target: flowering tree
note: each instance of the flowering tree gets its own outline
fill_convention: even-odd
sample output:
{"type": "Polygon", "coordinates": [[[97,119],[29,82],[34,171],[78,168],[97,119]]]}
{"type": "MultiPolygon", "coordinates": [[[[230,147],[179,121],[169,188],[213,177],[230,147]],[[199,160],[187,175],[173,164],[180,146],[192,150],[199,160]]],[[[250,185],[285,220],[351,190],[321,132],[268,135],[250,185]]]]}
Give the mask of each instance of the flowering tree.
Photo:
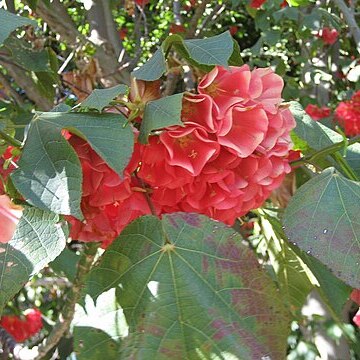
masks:
{"type": "Polygon", "coordinates": [[[0,339],[4,358],[27,359],[67,358],[95,359],[300,359],[301,343],[313,341],[312,322],[301,312],[308,296],[316,292],[331,318],[315,323],[337,333],[333,338],[346,340],[347,358],[359,356],[359,298],[360,224],[357,218],[360,194],[360,95],[356,87],[359,71],[355,53],[360,47],[360,31],[355,22],[356,7],[340,1],[319,7],[310,1],[200,2],[102,1],[6,1],[0,11],[0,81],[2,88],[0,107],[0,289],[0,339]]]}

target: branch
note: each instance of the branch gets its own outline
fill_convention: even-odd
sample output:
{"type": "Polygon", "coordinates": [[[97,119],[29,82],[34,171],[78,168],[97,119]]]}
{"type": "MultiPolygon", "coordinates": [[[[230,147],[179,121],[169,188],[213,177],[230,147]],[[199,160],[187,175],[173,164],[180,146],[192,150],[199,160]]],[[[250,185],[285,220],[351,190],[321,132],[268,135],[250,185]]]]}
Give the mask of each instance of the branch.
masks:
{"type": "Polygon", "coordinates": [[[4,67],[15,81],[25,92],[28,98],[34,102],[40,110],[46,111],[50,110],[53,106],[53,102],[44,96],[39,90],[36,84],[33,79],[29,76],[25,70],[13,63],[2,60],[0,60],[0,65],[4,67]]]}
{"type": "Polygon", "coordinates": [[[10,83],[4,75],[0,72],[0,84],[2,84],[5,89],[9,94],[9,96],[13,98],[15,102],[19,105],[21,105],[23,104],[23,100],[21,97],[11,85],[10,83]]]}
{"type": "Polygon", "coordinates": [[[336,143],[333,144],[322,149],[314,154],[309,155],[302,158],[301,159],[290,162],[291,167],[295,167],[307,164],[313,164],[313,163],[316,159],[321,158],[341,150],[346,146],[347,147],[356,143],[360,142],[360,135],[358,135],[348,140],[344,140],[340,142],[336,143]]]}
{"type": "Polygon", "coordinates": [[[178,25],[182,24],[182,20],[180,12],[181,10],[181,2],[178,0],[174,0],[173,3],[173,8],[174,22],[177,26],[178,25]]]}
{"type": "Polygon", "coordinates": [[[190,39],[196,36],[195,35],[195,34],[198,27],[198,23],[202,16],[205,10],[207,5],[212,1],[208,0],[203,0],[197,7],[193,16],[190,22],[185,38],[190,39]]]}
{"type": "Polygon", "coordinates": [[[6,8],[9,12],[15,13],[15,7],[14,0],[5,0],[6,8]]]}
{"type": "MultiPolygon", "coordinates": [[[[50,5],[46,5],[46,1],[40,0],[36,11],[39,15],[50,27],[53,31],[59,34],[61,38],[73,46],[77,45],[79,43],[85,43],[89,42],[95,47],[96,51],[94,56],[98,61],[100,67],[101,73],[100,75],[102,83],[106,86],[112,86],[121,82],[126,84],[130,84],[130,73],[126,70],[120,71],[120,65],[118,62],[118,57],[111,42],[107,41],[108,35],[103,40],[98,36],[86,38],[79,33],[76,26],[63,4],[58,0],[53,0],[50,5]]],[[[109,15],[109,13],[105,16],[103,13],[103,18],[104,20],[97,24],[96,30],[99,34],[101,29],[105,29],[104,23],[109,15]]],[[[89,10],[87,14],[91,23],[91,15],[89,10]]],[[[109,7],[105,12],[107,11],[111,13],[109,7]]],[[[110,37],[114,37],[113,33],[110,37]]]]}
{"type": "Polygon", "coordinates": [[[75,312],[75,305],[80,300],[83,287],[94,260],[99,244],[95,243],[85,244],[85,249],[79,261],[76,277],[67,297],[61,314],[59,318],[48,337],[46,338],[44,343],[38,347],[38,354],[35,360],[43,359],[59,342],[64,334],[68,331],[75,312]]]}
{"type": "Polygon", "coordinates": [[[345,21],[349,27],[350,30],[354,39],[358,53],[360,53],[360,29],[355,19],[355,15],[353,10],[347,6],[343,0],[334,0],[334,2],[339,9],[343,13],[345,21]]]}
{"type": "Polygon", "coordinates": [[[60,1],[61,0],[53,0],[49,6],[43,0],[39,1],[36,9],[36,13],[50,26],[53,31],[59,34],[61,38],[70,44],[73,45],[77,44],[82,38],[81,34],[78,31],[76,26],[68,13],[66,9],[60,1]]]}

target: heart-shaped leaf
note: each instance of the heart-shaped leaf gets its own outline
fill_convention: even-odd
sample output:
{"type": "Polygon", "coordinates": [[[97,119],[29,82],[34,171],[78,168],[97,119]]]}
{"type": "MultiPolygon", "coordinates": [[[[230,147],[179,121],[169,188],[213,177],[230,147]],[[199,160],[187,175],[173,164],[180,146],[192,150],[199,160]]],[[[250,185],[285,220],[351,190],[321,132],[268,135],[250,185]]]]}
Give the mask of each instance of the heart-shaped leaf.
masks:
{"type": "Polygon", "coordinates": [[[162,220],[152,216],[142,217],[130,224],[107,250],[101,262],[90,274],[86,293],[96,299],[105,291],[116,287],[118,300],[124,312],[129,329],[129,335],[123,339],[118,358],[155,359],[166,359],[170,358],[183,359],[226,358],[259,359],[267,357],[277,359],[284,358],[285,354],[288,320],[278,293],[272,281],[260,267],[256,258],[249,248],[243,245],[241,237],[230,228],[199,214],[176,213],[163,216],[162,220]]]}
{"type": "Polygon", "coordinates": [[[356,289],[360,287],[360,224],[358,217],[360,210],[360,183],[346,179],[333,168],[328,168],[299,188],[290,202],[285,212],[284,219],[285,232],[290,240],[295,243],[303,250],[315,257],[332,270],[335,275],[356,289]]]}

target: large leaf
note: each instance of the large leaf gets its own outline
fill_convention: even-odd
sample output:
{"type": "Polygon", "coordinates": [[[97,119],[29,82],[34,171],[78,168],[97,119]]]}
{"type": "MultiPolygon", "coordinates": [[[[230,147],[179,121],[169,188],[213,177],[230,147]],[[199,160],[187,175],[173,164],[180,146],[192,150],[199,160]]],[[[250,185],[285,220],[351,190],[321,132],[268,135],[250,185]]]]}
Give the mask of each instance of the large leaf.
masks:
{"type": "Polygon", "coordinates": [[[139,141],[143,143],[147,143],[148,137],[153,130],[160,129],[170,126],[175,125],[179,125],[183,126],[183,123],[181,121],[181,114],[183,93],[180,93],[149,102],[146,104],[145,108],[139,136],[139,141]]]}
{"type": "Polygon", "coordinates": [[[39,271],[49,262],[55,259],[61,252],[64,248],[66,243],[66,238],[61,226],[58,225],[59,217],[55,214],[44,212],[38,209],[30,208],[26,207],[11,241],[6,244],[0,244],[0,313],[4,306],[23,286],[28,281],[31,276],[39,271]]]}
{"type": "Polygon", "coordinates": [[[14,184],[27,201],[44,210],[49,210],[60,214],[73,215],[81,219],[81,212],[80,208],[82,175],[80,163],[75,152],[60,133],[64,127],[85,138],[96,152],[121,176],[132,154],[134,140],[132,130],[129,126],[124,127],[126,119],[121,114],[106,114],[100,115],[94,114],[64,113],[50,112],[37,114],[31,124],[22,155],[18,163],[19,167],[12,175],[14,184]]]}
{"type": "Polygon", "coordinates": [[[108,165],[122,177],[124,169],[129,162],[133,151],[134,141],[134,136],[131,126],[126,126],[128,120],[121,114],[108,114],[76,113],[62,113],[50,112],[48,113],[42,113],[36,118],[41,122],[48,126],[55,126],[59,130],[65,128],[84,138],[91,146],[104,160],[108,165]]]}
{"type": "Polygon", "coordinates": [[[11,33],[12,32],[18,28],[25,25],[36,25],[36,21],[32,20],[22,17],[14,15],[11,13],[3,9],[0,9],[0,25],[1,23],[0,32],[0,46],[4,41],[11,33]]]}
{"type": "Polygon", "coordinates": [[[348,180],[331,168],[327,168],[322,174],[318,175],[299,188],[290,202],[285,212],[284,220],[285,232],[291,241],[295,243],[302,249],[316,258],[329,267],[335,275],[350,285],[356,288],[360,287],[360,224],[358,217],[360,210],[360,187],[359,183],[348,180]]]}
{"type": "Polygon", "coordinates": [[[118,301],[123,309],[129,328],[129,336],[123,341],[118,359],[193,359],[216,358],[260,359],[264,357],[282,359],[285,355],[288,319],[276,289],[271,280],[259,266],[256,258],[249,248],[243,245],[241,236],[225,225],[198,214],[176,213],[163,216],[162,220],[152,216],[142,217],[130,224],[107,250],[101,262],[90,274],[86,291],[95,299],[102,293],[112,288],[116,288],[118,301]]]}
{"type": "Polygon", "coordinates": [[[101,112],[103,108],[109,105],[110,102],[116,97],[121,94],[126,94],[129,88],[125,85],[121,84],[110,88],[102,89],[97,89],[93,90],[91,94],[79,105],[82,107],[86,107],[96,109],[101,112]]]}
{"type": "Polygon", "coordinates": [[[82,175],[80,162],[75,152],[63,137],[56,127],[52,126],[45,126],[41,121],[33,121],[30,127],[22,154],[18,162],[19,168],[14,171],[11,175],[14,184],[17,189],[25,198],[30,203],[43,210],[49,210],[58,214],[73,215],[78,218],[82,217],[80,206],[81,196],[82,175]]]}

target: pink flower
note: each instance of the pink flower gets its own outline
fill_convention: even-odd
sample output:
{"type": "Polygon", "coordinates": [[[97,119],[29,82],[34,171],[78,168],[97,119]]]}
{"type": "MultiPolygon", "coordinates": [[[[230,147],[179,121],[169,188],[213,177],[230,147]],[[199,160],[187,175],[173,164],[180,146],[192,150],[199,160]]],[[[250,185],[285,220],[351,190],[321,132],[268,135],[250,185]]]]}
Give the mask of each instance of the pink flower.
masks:
{"type": "Polygon", "coordinates": [[[218,140],[220,144],[233,150],[239,157],[243,158],[248,156],[253,153],[260,144],[264,138],[268,127],[268,118],[266,112],[262,109],[258,107],[252,107],[246,108],[235,105],[227,111],[223,119],[221,128],[218,133],[218,140]]]}
{"type": "Polygon", "coordinates": [[[230,67],[230,71],[222,67],[217,66],[203,78],[198,87],[199,93],[203,94],[207,94],[212,97],[219,110],[217,111],[221,114],[228,110],[232,105],[240,103],[244,106],[251,106],[257,104],[261,104],[264,109],[269,112],[275,113],[278,105],[282,102],[281,94],[283,86],[283,82],[282,78],[273,72],[270,68],[250,70],[249,65],[244,65],[240,67],[230,67]]]}
{"type": "Polygon", "coordinates": [[[185,127],[175,127],[163,132],[160,136],[160,141],[164,144],[168,154],[168,164],[174,166],[178,166],[188,171],[193,176],[198,176],[205,165],[219,150],[219,144],[215,141],[210,139],[206,131],[201,127],[189,125],[185,127]]]}
{"type": "Polygon", "coordinates": [[[330,116],[331,111],[330,108],[326,107],[327,106],[320,107],[316,106],[318,105],[308,104],[305,109],[305,111],[308,115],[312,117],[313,120],[317,121],[330,116]]]}
{"type": "Polygon", "coordinates": [[[0,195],[0,242],[2,243],[6,243],[10,241],[15,231],[17,225],[22,215],[23,209],[22,207],[13,203],[8,196],[4,194],[5,195],[0,195]]]}
{"type": "Polygon", "coordinates": [[[318,37],[322,39],[322,41],[326,44],[331,45],[335,43],[338,37],[339,33],[336,29],[332,29],[327,27],[325,27],[319,31],[318,37]]]}

